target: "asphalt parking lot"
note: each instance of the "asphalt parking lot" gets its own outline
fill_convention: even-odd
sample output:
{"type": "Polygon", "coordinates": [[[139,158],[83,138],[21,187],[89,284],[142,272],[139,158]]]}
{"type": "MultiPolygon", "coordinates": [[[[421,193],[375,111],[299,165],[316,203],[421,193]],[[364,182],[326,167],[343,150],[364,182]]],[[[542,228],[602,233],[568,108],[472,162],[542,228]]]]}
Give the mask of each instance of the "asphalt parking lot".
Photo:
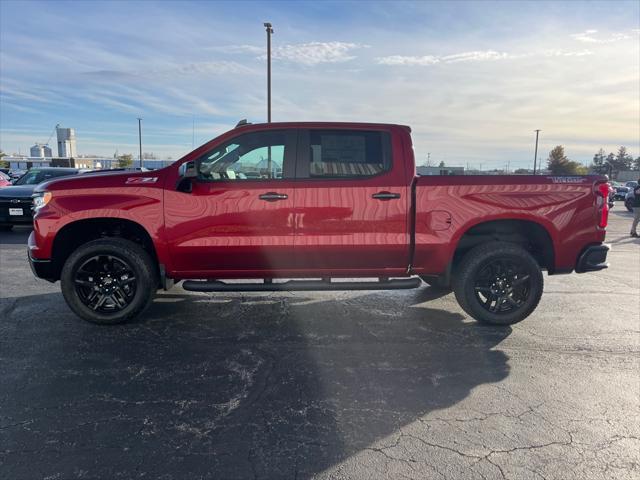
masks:
{"type": "Polygon", "coordinates": [[[144,317],[135,323],[112,327],[95,326],[77,319],[64,303],[58,286],[33,278],[25,259],[26,229],[0,234],[0,477],[8,479],[132,478],[191,479],[205,478],[440,479],[638,479],[640,471],[640,240],[627,237],[632,216],[617,205],[612,213],[607,241],[613,245],[610,269],[593,274],[545,277],[545,292],[539,308],[530,318],[512,328],[482,327],[464,315],[453,297],[428,288],[387,292],[311,292],[236,294],[193,294],[176,288],[159,296],[144,317]]]}

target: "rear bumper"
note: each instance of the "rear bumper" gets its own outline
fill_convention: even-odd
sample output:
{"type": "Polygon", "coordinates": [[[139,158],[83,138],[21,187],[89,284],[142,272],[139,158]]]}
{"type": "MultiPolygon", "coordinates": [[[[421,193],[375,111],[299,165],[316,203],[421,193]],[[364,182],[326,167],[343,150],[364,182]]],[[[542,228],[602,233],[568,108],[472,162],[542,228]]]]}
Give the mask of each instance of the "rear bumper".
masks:
{"type": "Polygon", "coordinates": [[[575,271],[578,273],[582,273],[601,270],[608,268],[607,255],[611,247],[607,244],[602,244],[598,245],[593,245],[586,248],[578,259],[575,271]]]}

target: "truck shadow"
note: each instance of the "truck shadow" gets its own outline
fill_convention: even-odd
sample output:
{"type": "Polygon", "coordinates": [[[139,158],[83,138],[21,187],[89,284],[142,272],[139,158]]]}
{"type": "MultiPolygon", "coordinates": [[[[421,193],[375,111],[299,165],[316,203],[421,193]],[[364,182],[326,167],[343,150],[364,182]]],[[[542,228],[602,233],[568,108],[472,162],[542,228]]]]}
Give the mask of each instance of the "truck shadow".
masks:
{"type": "Polygon", "coordinates": [[[0,437],[4,452],[0,458],[8,478],[55,476],[73,479],[80,471],[99,478],[114,478],[116,471],[128,478],[145,472],[148,477],[193,478],[311,478],[436,410],[454,406],[480,385],[502,381],[509,373],[508,356],[496,347],[511,333],[511,329],[482,327],[465,319],[445,297],[453,313],[429,304],[444,294],[430,288],[398,292],[362,292],[193,295],[169,292],[159,296],[140,322],[107,328],[86,324],[70,313],[59,294],[36,295],[2,303],[2,375],[5,384],[0,395],[2,418],[0,437]]]}

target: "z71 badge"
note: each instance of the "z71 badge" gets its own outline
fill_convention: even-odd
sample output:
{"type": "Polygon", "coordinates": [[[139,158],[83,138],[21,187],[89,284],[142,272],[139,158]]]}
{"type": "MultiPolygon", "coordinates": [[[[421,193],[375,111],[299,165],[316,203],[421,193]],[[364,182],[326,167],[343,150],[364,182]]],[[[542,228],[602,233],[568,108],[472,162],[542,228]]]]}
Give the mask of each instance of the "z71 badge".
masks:
{"type": "Polygon", "coordinates": [[[159,177],[130,177],[126,179],[126,184],[142,184],[153,183],[157,182],[158,178],[159,177]]]}

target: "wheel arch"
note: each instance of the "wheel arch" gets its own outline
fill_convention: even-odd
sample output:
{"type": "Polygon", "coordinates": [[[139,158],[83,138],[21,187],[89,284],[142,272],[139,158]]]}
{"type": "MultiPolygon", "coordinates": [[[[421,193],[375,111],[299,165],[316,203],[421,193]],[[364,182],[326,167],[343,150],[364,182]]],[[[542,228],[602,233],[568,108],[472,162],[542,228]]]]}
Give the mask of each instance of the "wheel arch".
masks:
{"type": "Polygon", "coordinates": [[[57,232],[52,245],[52,271],[57,281],[65,262],[71,253],[80,246],[90,241],[102,238],[116,237],[126,239],[138,244],[148,253],[155,264],[159,266],[158,254],[151,236],[144,226],[132,220],[115,217],[102,217],[98,218],[79,219],[66,224],[57,232]]]}
{"type": "Polygon", "coordinates": [[[539,222],[530,219],[506,218],[496,218],[492,219],[484,219],[467,226],[457,240],[451,263],[452,269],[466,252],[478,245],[492,241],[500,241],[519,244],[529,251],[541,267],[553,274],[555,269],[555,245],[548,227],[539,222]]]}

